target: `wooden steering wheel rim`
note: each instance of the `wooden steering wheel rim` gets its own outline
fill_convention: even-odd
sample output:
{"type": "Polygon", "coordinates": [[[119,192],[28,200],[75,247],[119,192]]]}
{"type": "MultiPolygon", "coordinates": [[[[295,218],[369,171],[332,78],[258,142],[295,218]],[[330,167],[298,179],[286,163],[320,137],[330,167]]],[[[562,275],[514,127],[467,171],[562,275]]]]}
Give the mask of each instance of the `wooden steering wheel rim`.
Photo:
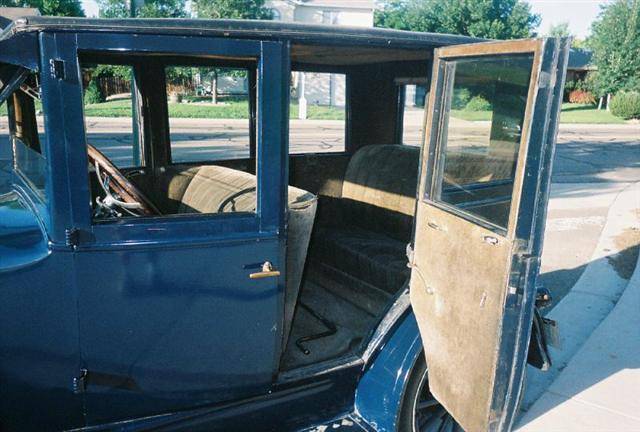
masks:
{"type": "Polygon", "coordinates": [[[106,173],[110,177],[111,181],[109,185],[120,197],[125,203],[138,203],[142,206],[139,211],[144,215],[152,216],[161,214],[160,212],[150,200],[134,185],[122,174],[104,154],[92,145],[87,144],[89,162],[92,166],[99,165],[100,169],[106,173]]]}

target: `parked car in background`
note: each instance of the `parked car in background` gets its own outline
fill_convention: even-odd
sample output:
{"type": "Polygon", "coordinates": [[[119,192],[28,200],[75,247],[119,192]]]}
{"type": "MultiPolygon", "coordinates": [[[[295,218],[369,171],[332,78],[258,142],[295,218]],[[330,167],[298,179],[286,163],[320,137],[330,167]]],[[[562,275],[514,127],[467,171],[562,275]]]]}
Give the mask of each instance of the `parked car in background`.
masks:
{"type": "Polygon", "coordinates": [[[565,40],[480,41],[449,35],[247,21],[166,20],[116,20],[28,17],[14,21],[0,35],[0,100],[7,106],[8,140],[1,143],[0,190],[0,417],[3,430],[303,430],[338,425],[344,430],[411,431],[435,430],[504,431],[511,428],[521,394],[527,357],[542,369],[549,364],[541,321],[534,318],[537,277],[568,46],[565,40]],[[247,146],[216,141],[205,149],[180,144],[168,113],[167,71],[181,67],[234,69],[248,76],[247,146]],[[294,71],[343,73],[346,77],[345,146],[337,152],[289,153],[290,79],[294,71]],[[82,70],[103,65],[129,68],[134,86],[132,133],[101,145],[106,128],[87,138],[87,132],[98,120],[84,116],[82,70]],[[430,85],[423,146],[402,145],[404,85],[430,85]],[[492,121],[470,128],[449,117],[452,93],[462,86],[491,103],[492,121]]]}

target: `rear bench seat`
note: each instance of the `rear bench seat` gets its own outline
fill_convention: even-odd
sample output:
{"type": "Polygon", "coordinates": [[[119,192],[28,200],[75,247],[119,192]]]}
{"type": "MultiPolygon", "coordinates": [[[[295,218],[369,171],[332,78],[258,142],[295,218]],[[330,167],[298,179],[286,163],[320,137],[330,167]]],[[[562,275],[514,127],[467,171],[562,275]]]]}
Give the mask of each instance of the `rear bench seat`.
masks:
{"type": "Polygon", "coordinates": [[[318,220],[315,227],[310,250],[310,258],[314,264],[335,275],[341,275],[394,294],[409,277],[406,255],[406,246],[411,240],[418,176],[419,148],[401,145],[371,145],[358,150],[349,162],[343,181],[341,196],[332,198],[320,196],[320,206],[323,211],[323,201],[327,202],[328,213],[322,212],[322,219],[318,220]]]}

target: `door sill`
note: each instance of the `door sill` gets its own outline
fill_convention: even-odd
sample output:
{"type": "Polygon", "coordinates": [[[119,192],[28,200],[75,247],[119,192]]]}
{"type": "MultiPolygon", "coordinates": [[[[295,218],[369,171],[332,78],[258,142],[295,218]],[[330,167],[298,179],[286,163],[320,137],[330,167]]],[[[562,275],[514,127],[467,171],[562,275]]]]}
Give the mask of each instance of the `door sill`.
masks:
{"type": "Polygon", "coordinates": [[[318,363],[299,367],[286,371],[280,372],[275,383],[276,385],[283,384],[287,384],[307,378],[313,378],[324,375],[330,374],[336,371],[356,367],[361,367],[364,363],[363,357],[353,354],[347,356],[331,359],[318,363]]]}

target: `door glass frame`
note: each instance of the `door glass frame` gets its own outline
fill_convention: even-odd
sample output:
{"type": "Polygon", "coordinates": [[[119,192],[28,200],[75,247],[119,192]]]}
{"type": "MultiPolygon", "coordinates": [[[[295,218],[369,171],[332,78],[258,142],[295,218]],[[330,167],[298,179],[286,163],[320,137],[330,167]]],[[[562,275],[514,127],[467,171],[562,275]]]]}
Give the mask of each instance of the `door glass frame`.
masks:
{"type": "MultiPolygon", "coordinates": [[[[442,128],[442,119],[446,112],[444,87],[446,78],[443,73],[444,60],[506,54],[534,53],[531,81],[516,170],[508,228],[501,233],[504,238],[499,242],[511,245],[505,298],[498,342],[496,363],[502,366],[495,369],[492,387],[491,405],[489,409],[492,430],[503,431],[512,427],[522,391],[534,308],[536,279],[539,272],[548,197],[551,180],[551,170],[570,45],[570,38],[546,38],[528,40],[501,42],[491,42],[443,48],[436,53],[423,152],[418,207],[433,207],[453,221],[458,217],[477,230],[488,229],[480,220],[432,199],[437,172],[434,162],[439,155],[439,145],[447,131],[442,128]]],[[[427,224],[437,232],[439,226],[427,224]]],[[[417,256],[419,245],[413,245],[417,256]]]]}
{"type": "MultiPolygon", "coordinates": [[[[171,55],[196,57],[249,59],[257,63],[258,86],[257,127],[257,200],[255,213],[220,214],[205,214],[128,218],[97,224],[93,223],[88,203],[73,210],[73,226],[81,232],[87,231],[89,235],[81,235],[79,249],[108,246],[121,246],[214,241],[219,239],[281,237],[284,231],[288,137],[288,105],[289,67],[288,46],[282,42],[211,37],[190,37],[84,33],[75,35],[74,44],[67,43],[56,48],[64,50],[67,70],[80,77],[78,53],[84,52],[126,55],[171,55]]],[[[89,180],[87,171],[86,134],[83,116],[66,119],[81,133],[79,138],[66,133],[67,148],[75,152],[69,171],[77,173],[69,184],[70,200],[86,203],[90,201],[89,180]]],[[[82,109],[82,85],[77,85],[66,89],[61,99],[82,109]]]]}
{"type": "Polygon", "coordinates": [[[425,202],[475,224],[490,230],[503,237],[513,238],[520,201],[520,191],[523,180],[524,166],[527,158],[532,116],[540,71],[543,42],[538,39],[522,41],[492,42],[482,43],[482,49],[476,44],[452,46],[436,50],[434,58],[434,89],[430,92],[429,111],[434,113],[426,127],[427,139],[423,158],[425,177],[419,197],[425,202]],[[449,93],[453,90],[454,74],[448,66],[449,62],[461,59],[483,58],[489,56],[506,56],[520,54],[533,54],[533,60],[523,124],[514,176],[508,223],[506,229],[438,199],[436,190],[442,180],[444,159],[441,154],[446,148],[448,124],[450,113],[450,100],[449,93]]]}

